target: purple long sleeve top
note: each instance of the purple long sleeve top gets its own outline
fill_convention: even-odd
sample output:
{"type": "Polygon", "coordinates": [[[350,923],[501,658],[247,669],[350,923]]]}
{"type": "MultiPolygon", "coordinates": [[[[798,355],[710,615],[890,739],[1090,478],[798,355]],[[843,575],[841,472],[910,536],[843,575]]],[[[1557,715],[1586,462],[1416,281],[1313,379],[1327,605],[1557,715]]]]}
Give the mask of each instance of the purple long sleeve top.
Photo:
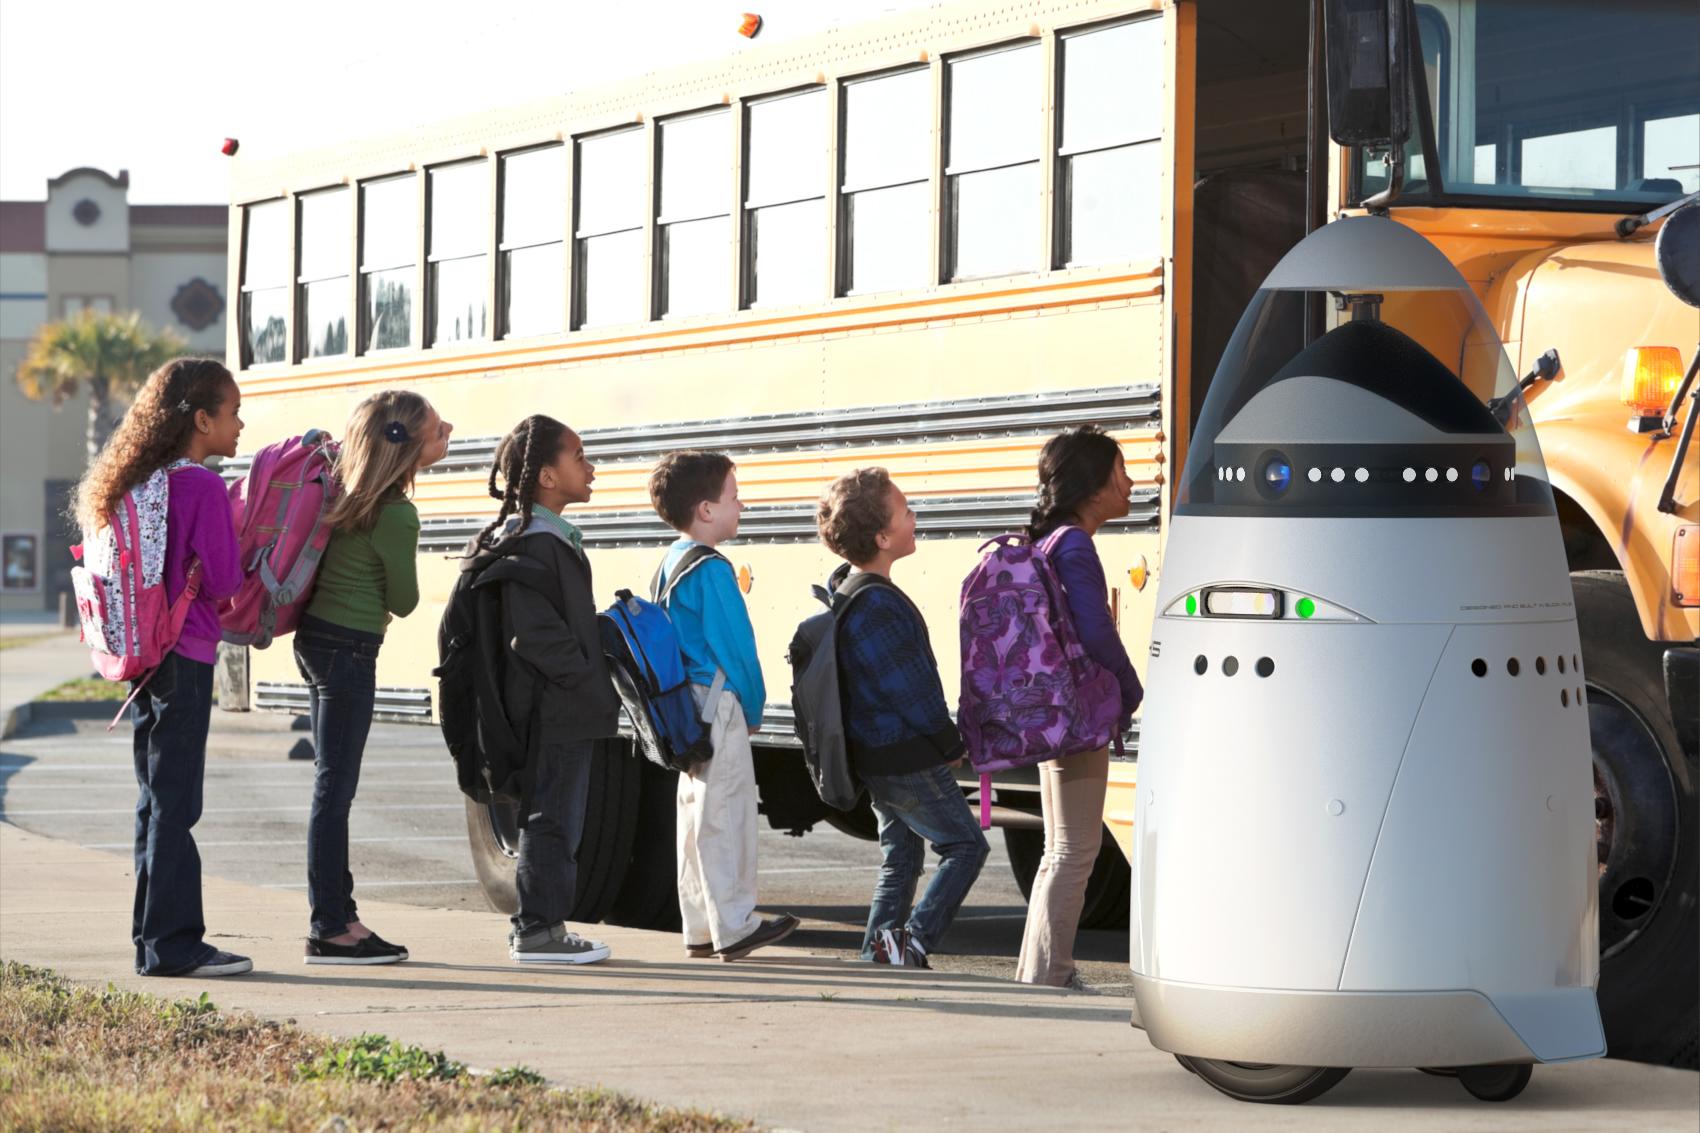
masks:
{"type": "Polygon", "coordinates": [[[218,474],[203,467],[185,467],[170,473],[168,496],[165,575],[167,600],[174,602],[184,589],[189,563],[197,557],[202,564],[201,588],[189,611],[175,651],[186,658],[210,664],[215,662],[221,634],[218,607],[220,600],[234,595],[242,583],[240,554],[230,502],[224,482],[218,474]]]}
{"type": "Polygon", "coordinates": [[[1089,656],[1114,675],[1121,690],[1121,709],[1125,724],[1142,701],[1143,689],[1110,615],[1106,577],[1091,537],[1083,529],[1070,527],[1057,537],[1048,556],[1064,588],[1076,632],[1089,656]]]}

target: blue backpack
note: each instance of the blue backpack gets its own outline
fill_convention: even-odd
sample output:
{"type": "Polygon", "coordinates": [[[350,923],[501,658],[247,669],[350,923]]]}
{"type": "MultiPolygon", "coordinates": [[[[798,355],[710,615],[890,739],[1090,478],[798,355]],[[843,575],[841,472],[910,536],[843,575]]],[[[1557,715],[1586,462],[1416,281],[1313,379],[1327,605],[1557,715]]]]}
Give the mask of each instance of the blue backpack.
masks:
{"type": "Polygon", "coordinates": [[[674,587],[695,568],[710,559],[727,560],[711,548],[696,545],[684,554],[665,583],[659,569],[651,586],[652,602],[623,589],[616,592],[617,600],[598,616],[601,642],[613,681],[644,753],[652,762],[670,770],[693,773],[713,756],[708,722],[712,720],[724,684],[725,674],[717,671],[704,709],[698,711],[674,627],[665,607],[674,587]]]}

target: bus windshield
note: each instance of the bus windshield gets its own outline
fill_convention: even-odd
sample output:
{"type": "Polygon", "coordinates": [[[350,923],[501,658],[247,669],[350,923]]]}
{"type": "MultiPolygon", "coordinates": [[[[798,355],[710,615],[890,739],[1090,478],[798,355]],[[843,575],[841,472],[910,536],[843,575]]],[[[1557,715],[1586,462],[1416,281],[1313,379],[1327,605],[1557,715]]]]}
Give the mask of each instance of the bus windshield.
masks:
{"type": "MultiPolygon", "coordinates": [[[[1530,206],[1559,204],[1640,211],[1700,189],[1700,5],[1691,0],[1625,0],[1607,5],[1594,0],[1419,0],[1415,8],[1427,105],[1415,108],[1402,203],[1437,204],[1457,198],[1498,198],[1478,203],[1530,206]]],[[[1358,200],[1382,190],[1387,182],[1386,153],[1360,150],[1357,163],[1358,200]]]]}

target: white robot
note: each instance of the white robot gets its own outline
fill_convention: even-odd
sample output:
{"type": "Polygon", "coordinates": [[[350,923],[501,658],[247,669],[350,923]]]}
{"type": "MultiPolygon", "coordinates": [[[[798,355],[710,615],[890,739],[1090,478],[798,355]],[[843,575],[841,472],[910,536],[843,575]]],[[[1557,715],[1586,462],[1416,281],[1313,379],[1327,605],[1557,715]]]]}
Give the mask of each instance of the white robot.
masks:
{"type": "Polygon", "coordinates": [[[1364,217],[1327,224],[1281,260],[1245,313],[1212,384],[1195,431],[1168,540],[1153,632],[1137,791],[1131,952],[1138,1027],[1212,1086],[1243,1101],[1306,1102],[1358,1067],[1413,1067],[1455,1076],[1477,1098],[1505,1101],[1523,1090],[1533,1063],[1601,1057],[1606,1049],[1595,993],[1598,962],[1593,790],[1579,638],[1554,503],[1516,379],[1482,307],[1453,266],[1423,238],[1388,219],[1364,217]],[[1307,304],[1334,328],[1305,344],[1307,304]]]}

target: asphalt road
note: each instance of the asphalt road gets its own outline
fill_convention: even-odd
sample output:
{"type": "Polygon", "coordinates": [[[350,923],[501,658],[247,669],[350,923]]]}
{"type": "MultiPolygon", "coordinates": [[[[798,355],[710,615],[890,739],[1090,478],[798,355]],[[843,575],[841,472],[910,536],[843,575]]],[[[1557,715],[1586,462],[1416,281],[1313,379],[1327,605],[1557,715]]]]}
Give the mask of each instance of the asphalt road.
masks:
{"type": "MultiPolygon", "coordinates": [[[[376,725],[369,739],[351,822],[351,857],[357,895],[430,907],[486,909],[467,850],[464,810],[446,753],[433,730],[408,725],[376,725]]],[[[303,736],[285,715],[215,713],[207,763],[203,817],[195,832],[206,872],[226,879],[302,893],[302,932],[306,932],[305,832],[312,777],[311,760],[290,760],[287,753],[303,736]]],[[[135,793],[127,726],[108,734],[102,722],[37,718],[0,747],[0,817],[26,830],[122,855],[131,850],[135,793]]],[[[878,847],[822,825],[799,839],[767,828],[761,832],[760,895],[763,909],[795,912],[804,923],[791,942],[824,955],[855,956],[879,862],[878,847]]],[[[934,965],[941,969],[1012,978],[1026,910],[999,833],[993,831],[991,856],[934,965]]],[[[1077,948],[1084,979],[1108,994],[1129,994],[1125,932],[1082,932],[1077,948]]],[[[505,934],[506,918],[491,913],[490,933],[505,934]]],[[[217,909],[208,909],[211,930],[217,931],[217,909]]]]}

